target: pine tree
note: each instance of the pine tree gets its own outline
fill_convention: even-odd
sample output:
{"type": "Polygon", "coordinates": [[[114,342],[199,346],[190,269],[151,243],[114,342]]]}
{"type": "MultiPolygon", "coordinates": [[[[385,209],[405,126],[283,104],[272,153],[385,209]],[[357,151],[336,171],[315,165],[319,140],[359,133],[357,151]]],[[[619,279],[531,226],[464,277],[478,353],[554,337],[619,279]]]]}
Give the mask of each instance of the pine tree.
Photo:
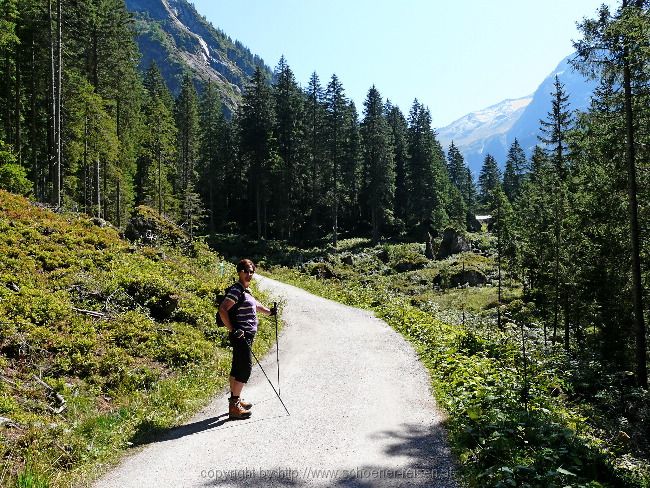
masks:
{"type": "Polygon", "coordinates": [[[552,156],[552,160],[559,177],[561,181],[565,181],[568,172],[567,161],[567,133],[571,126],[572,118],[569,108],[569,98],[564,89],[564,84],[560,82],[556,74],[554,84],[554,90],[551,94],[552,98],[551,105],[551,109],[547,115],[547,120],[540,120],[542,134],[539,139],[548,149],[552,156]]]}
{"type": "Polygon", "coordinates": [[[553,230],[554,214],[554,188],[556,175],[552,164],[544,150],[536,145],[531,158],[531,172],[529,177],[523,184],[521,190],[521,196],[516,202],[517,227],[520,241],[521,255],[521,264],[523,271],[524,294],[526,298],[534,302],[539,313],[543,318],[544,336],[545,342],[547,337],[547,322],[546,317],[553,315],[554,293],[554,245],[555,235],[553,230]]]}
{"type": "Polygon", "coordinates": [[[257,237],[261,238],[266,235],[267,225],[267,207],[269,195],[267,191],[270,174],[270,168],[276,154],[275,143],[273,136],[273,128],[275,124],[275,112],[273,99],[265,75],[258,66],[246,89],[239,111],[238,119],[240,144],[240,153],[248,170],[249,199],[254,203],[253,219],[256,223],[257,237]]]}
{"type": "Polygon", "coordinates": [[[382,228],[391,217],[392,213],[395,185],[395,166],[391,131],[384,115],[384,105],[378,90],[373,86],[368,92],[364,105],[364,117],[360,127],[363,139],[363,148],[367,186],[366,200],[370,210],[373,242],[378,243],[382,228]]]}
{"type": "Polygon", "coordinates": [[[325,119],[324,92],[316,73],[314,72],[311,76],[305,92],[306,97],[304,118],[306,153],[308,180],[306,184],[306,212],[305,217],[308,221],[309,229],[306,234],[313,239],[318,235],[320,226],[324,218],[324,210],[326,206],[323,189],[326,188],[325,174],[325,119]]]}
{"type": "Polygon", "coordinates": [[[586,19],[578,26],[584,37],[574,44],[578,54],[577,65],[590,75],[599,75],[606,79],[615,80],[623,89],[623,110],[620,114],[625,124],[625,158],[627,169],[628,210],[630,234],[633,308],[635,320],[635,356],[637,379],[640,386],[648,388],[646,336],[643,300],[644,291],[641,270],[641,247],[637,185],[637,139],[639,135],[638,124],[644,105],[635,103],[641,98],[647,98],[646,86],[648,79],[647,75],[650,23],[648,12],[648,2],[643,0],[622,0],[621,8],[612,16],[606,6],[602,6],[596,19],[586,19]]]}
{"type": "Polygon", "coordinates": [[[516,138],[509,149],[506,161],[503,182],[503,190],[511,203],[518,197],[524,177],[527,171],[527,160],[524,152],[516,138]]]}
{"type": "Polygon", "coordinates": [[[175,104],[175,120],[177,131],[177,150],[178,160],[176,172],[175,191],[181,205],[181,216],[182,222],[192,236],[193,232],[193,225],[202,220],[202,211],[197,192],[199,145],[199,119],[197,95],[192,80],[189,75],[185,75],[181,85],[181,90],[175,104]]]}
{"type": "Polygon", "coordinates": [[[409,143],[409,162],[408,167],[410,198],[410,222],[418,238],[425,239],[428,233],[438,233],[447,223],[448,219],[445,204],[445,191],[443,177],[447,177],[445,169],[444,155],[431,127],[431,117],[428,109],[415,100],[409,115],[408,139],[409,143]]]}
{"type": "Polygon", "coordinates": [[[205,206],[208,222],[208,228],[212,233],[222,224],[227,211],[227,195],[228,189],[226,183],[233,169],[227,165],[232,161],[222,159],[223,153],[220,149],[224,139],[226,122],[223,113],[223,107],[217,88],[209,81],[204,85],[199,106],[200,110],[200,124],[199,179],[197,187],[205,206]]]}
{"type": "MultiPolygon", "coordinates": [[[[564,243],[565,239],[565,229],[568,209],[567,198],[567,181],[570,168],[568,163],[567,134],[571,127],[572,119],[569,107],[568,96],[564,90],[564,86],[556,75],[554,85],[554,90],[551,94],[551,110],[547,113],[548,120],[540,120],[542,134],[539,138],[541,142],[545,144],[555,171],[555,186],[553,190],[554,228],[554,263],[553,336],[555,341],[560,315],[561,304],[567,300],[565,283],[567,278],[562,271],[566,268],[566,255],[564,243]]],[[[568,328],[565,328],[565,348],[568,349],[569,345],[568,328]]]]}
{"type": "Polygon", "coordinates": [[[342,188],[341,173],[341,166],[344,147],[344,128],[348,102],[342,85],[335,73],[327,86],[325,94],[325,122],[327,173],[329,177],[326,188],[327,202],[330,208],[332,221],[332,246],[337,247],[341,192],[342,188]]]}
{"type": "Polygon", "coordinates": [[[276,123],[274,129],[275,138],[277,142],[280,166],[276,170],[276,175],[273,186],[275,211],[279,213],[279,237],[292,240],[297,227],[302,226],[302,201],[305,190],[304,174],[305,170],[304,160],[305,148],[304,107],[302,93],[286,60],[282,56],[275,71],[275,81],[273,87],[276,111],[276,123]]]}
{"type": "Polygon", "coordinates": [[[66,102],[63,115],[66,121],[63,137],[63,155],[66,162],[66,171],[64,181],[65,205],[71,207],[76,203],[86,212],[99,217],[106,218],[107,214],[105,193],[107,186],[104,182],[115,178],[118,170],[117,161],[120,148],[115,121],[106,109],[108,102],[95,92],[92,86],[82,75],[70,71],[64,93],[66,102]]]}
{"type": "Polygon", "coordinates": [[[394,144],[393,151],[395,158],[395,195],[394,216],[403,225],[407,218],[409,204],[408,199],[409,195],[408,188],[409,175],[407,174],[408,162],[408,142],[407,138],[408,126],[406,119],[398,107],[387,101],[385,110],[388,123],[391,130],[392,139],[394,144]]]}
{"type": "Polygon", "coordinates": [[[0,139],[12,145],[16,142],[16,131],[19,126],[15,109],[18,96],[16,90],[19,73],[16,58],[18,57],[20,41],[16,33],[16,25],[19,14],[16,0],[3,0],[0,5],[0,103],[2,110],[0,117],[2,121],[0,128],[0,139]]]}
{"type": "Polygon", "coordinates": [[[467,173],[464,158],[452,140],[447,153],[447,170],[452,184],[461,191],[466,185],[467,173]]]}
{"type": "Polygon", "coordinates": [[[365,206],[361,196],[363,189],[362,158],[362,147],[358,114],[354,102],[349,100],[346,112],[343,130],[343,148],[341,165],[342,203],[341,222],[344,229],[354,234],[362,233],[361,225],[365,206]]]}
{"type": "Polygon", "coordinates": [[[515,239],[513,233],[513,213],[512,208],[501,186],[499,184],[491,190],[489,197],[489,202],[490,212],[492,216],[492,231],[497,239],[498,300],[497,313],[497,323],[499,328],[502,328],[501,308],[502,300],[502,290],[503,266],[505,260],[514,261],[515,255],[515,239]]]}
{"type": "Polygon", "coordinates": [[[484,160],[482,168],[479,176],[480,200],[486,205],[489,201],[491,192],[500,186],[501,178],[500,171],[496,161],[492,155],[487,154],[484,160]]]}
{"type": "Polygon", "coordinates": [[[156,66],[152,65],[149,69],[145,81],[147,92],[143,108],[144,122],[141,153],[138,160],[136,204],[145,204],[157,209],[159,213],[175,219],[179,217],[178,208],[178,200],[173,188],[173,182],[175,178],[175,164],[177,160],[177,131],[170,105],[172,98],[156,66]]]}

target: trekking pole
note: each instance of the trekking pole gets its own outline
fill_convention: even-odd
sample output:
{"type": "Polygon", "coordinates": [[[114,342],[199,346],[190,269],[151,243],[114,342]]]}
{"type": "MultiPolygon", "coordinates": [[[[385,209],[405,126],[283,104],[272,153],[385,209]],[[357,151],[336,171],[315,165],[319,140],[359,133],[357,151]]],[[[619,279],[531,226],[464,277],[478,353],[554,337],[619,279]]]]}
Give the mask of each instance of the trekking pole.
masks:
{"type": "Polygon", "coordinates": [[[279,394],[276,390],[258,359],[252,349],[252,346],[244,339],[243,338],[244,342],[248,345],[248,348],[252,355],[255,359],[258,365],[262,371],[271,387],[283,406],[288,415],[290,415],[290,414],[286,406],[282,400],[279,394]]]}
{"type": "Polygon", "coordinates": [[[275,327],[276,349],[276,358],[277,370],[278,392],[278,396],[282,395],[281,394],[280,379],[279,356],[279,352],[278,329],[277,306],[277,302],[273,302],[273,306],[275,310],[275,327]]]}

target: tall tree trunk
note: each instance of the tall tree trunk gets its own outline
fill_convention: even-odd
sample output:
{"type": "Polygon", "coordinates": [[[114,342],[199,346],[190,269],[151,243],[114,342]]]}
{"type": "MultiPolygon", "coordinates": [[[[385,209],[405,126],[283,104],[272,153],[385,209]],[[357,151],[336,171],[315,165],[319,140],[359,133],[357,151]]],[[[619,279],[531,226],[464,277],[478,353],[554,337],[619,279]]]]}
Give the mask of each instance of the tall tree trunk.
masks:
{"type": "Polygon", "coordinates": [[[502,295],[502,285],[501,266],[502,244],[502,239],[503,223],[501,217],[501,200],[500,195],[497,199],[498,208],[497,206],[498,231],[497,238],[497,254],[498,276],[498,294],[497,317],[497,324],[499,329],[502,329],[501,307],[502,295]]]}
{"type": "Polygon", "coordinates": [[[564,306],[563,305],[564,319],[564,347],[565,351],[569,352],[570,348],[570,329],[569,300],[568,295],[565,290],[563,294],[564,306]]]}
{"type": "MultiPolygon", "coordinates": [[[[633,297],[636,334],[636,372],[638,385],[644,388],[648,388],[647,367],[646,332],[644,318],[642,279],[641,278],[640,249],[636,172],[635,135],[633,124],[632,89],[629,55],[629,48],[625,39],[623,58],[623,64],[626,131],[626,158],[628,174],[629,217],[632,258],[633,297]]],[[[627,0],[623,0],[623,7],[627,7],[627,0]]]]}
{"type": "Polygon", "coordinates": [[[21,124],[21,83],[19,58],[20,49],[16,49],[15,60],[15,134],[14,138],[15,140],[14,147],[17,157],[17,162],[22,165],[23,155],[22,149],[21,124]]]}
{"type": "Polygon", "coordinates": [[[88,121],[87,110],[84,119],[84,147],[83,156],[84,178],[83,184],[84,186],[84,212],[88,214],[88,209],[91,205],[89,193],[89,175],[88,152],[88,121]]]}
{"type": "Polygon", "coordinates": [[[51,204],[57,209],[60,205],[60,168],[58,165],[57,144],[57,86],[56,82],[57,78],[56,65],[56,44],[55,35],[53,29],[53,24],[52,1],[48,0],[48,7],[49,30],[50,44],[50,61],[51,75],[49,95],[51,96],[51,133],[52,137],[48,149],[50,172],[50,177],[52,185],[52,191],[50,197],[51,204]]]}
{"type": "Polygon", "coordinates": [[[553,309],[554,313],[553,322],[553,342],[555,343],[557,339],[557,332],[559,320],[560,280],[560,272],[559,268],[560,264],[560,236],[561,232],[560,227],[560,213],[557,193],[560,193],[556,189],[555,212],[555,218],[554,233],[555,237],[554,248],[554,290],[553,309]]]}
{"type": "Polygon", "coordinates": [[[377,213],[378,211],[375,205],[373,205],[371,209],[372,234],[372,240],[373,244],[377,244],[379,241],[379,229],[377,213]]]}
{"type": "Polygon", "coordinates": [[[61,124],[62,90],[62,37],[62,0],[57,0],[57,61],[56,106],[56,168],[57,190],[57,207],[61,207],[62,179],[62,163],[61,124]]]}
{"type": "Polygon", "coordinates": [[[100,181],[100,161],[98,156],[96,155],[94,165],[94,215],[97,217],[101,217],[101,204],[100,181]]]}
{"type": "Polygon", "coordinates": [[[260,239],[262,238],[262,208],[260,196],[260,185],[259,181],[255,181],[255,220],[257,223],[257,238],[260,239]]]}
{"type": "Polygon", "coordinates": [[[163,214],[162,191],[162,156],[159,148],[157,158],[158,187],[157,190],[158,198],[158,209],[159,215],[163,214]]]}
{"type": "Polygon", "coordinates": [[[103,188],[101,201],[102,203],[102,215],[101,215],[104,220],[108,220],[107,202],[108,188],[108,180],[107,163],[105,159],[102,164],[103,168],[103,172],[104,178],[103,176],[102,184],[103,188]]]}
{"type": "Polygon", "coordinates": [[[119,178],[117,179],[116,188],[116,219],[117,229],[121,228],[121,183],[119,178]]]}

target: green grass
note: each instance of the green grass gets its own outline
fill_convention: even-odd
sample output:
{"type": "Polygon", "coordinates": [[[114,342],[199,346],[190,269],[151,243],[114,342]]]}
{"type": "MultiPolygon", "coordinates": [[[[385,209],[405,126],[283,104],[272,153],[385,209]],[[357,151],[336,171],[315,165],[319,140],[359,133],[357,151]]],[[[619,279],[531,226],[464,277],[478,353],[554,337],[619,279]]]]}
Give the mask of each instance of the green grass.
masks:
{"type": "MultiPolygon", "coordinates": [[[[99,228],[87,217],[71,214],[55,214],[14,195],[0,191],[0,391],[0,416],[12,420],[0,427],[0,486],[85,486],[118,459],[130,446],[148,442],[157,434],[184,421],[227,384],[230,357],[225,330],[216,328],[214,298],[234,279],[234,267],[199,241],[192,242],[170,223],[161,219],[156,225],[162,245],[154,247],[122,240],[115,228],[99,228]],[[66,408],[58,414],[53,410],[60,406],[54,392],[66,400],[66,408]],[[48,384],[53,393],[37,381],[36,377],[48,384]]],[[[275,339],[269,320],[262,318],[255,345],[256,351],[261,356],[275,339]]],[[[141,207],[139,217],[156,220],[155,214],[141,207]]]]}

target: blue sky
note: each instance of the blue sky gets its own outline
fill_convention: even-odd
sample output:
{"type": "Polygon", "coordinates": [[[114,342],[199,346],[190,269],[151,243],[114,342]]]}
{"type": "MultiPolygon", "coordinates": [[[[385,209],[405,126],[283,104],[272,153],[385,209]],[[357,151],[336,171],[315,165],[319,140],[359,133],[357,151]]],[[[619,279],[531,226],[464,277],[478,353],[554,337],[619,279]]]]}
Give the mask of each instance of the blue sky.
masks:
{"type": "Polygon", "coordinates": [[[201,14],[232,38],[240,41],[274,69],[283,54],[300,84],[305,87],[312,72],[316,72],[325,86],[334,72],[342,82],[348,97],[354,100],[360,114],[369,88],[374,84],[385,99],[389,99],[407,115],[415,97],[430,108],[434,127],[442,127],[472,111],[484,108],[508,98],[516,98],[532,94],[542,81],[572,49],[571,40],[579,37],[575,22],[585,17],[594,17],[599,4],[618,5],[615,0],[341,0],[191,0],[201,14]]]}

